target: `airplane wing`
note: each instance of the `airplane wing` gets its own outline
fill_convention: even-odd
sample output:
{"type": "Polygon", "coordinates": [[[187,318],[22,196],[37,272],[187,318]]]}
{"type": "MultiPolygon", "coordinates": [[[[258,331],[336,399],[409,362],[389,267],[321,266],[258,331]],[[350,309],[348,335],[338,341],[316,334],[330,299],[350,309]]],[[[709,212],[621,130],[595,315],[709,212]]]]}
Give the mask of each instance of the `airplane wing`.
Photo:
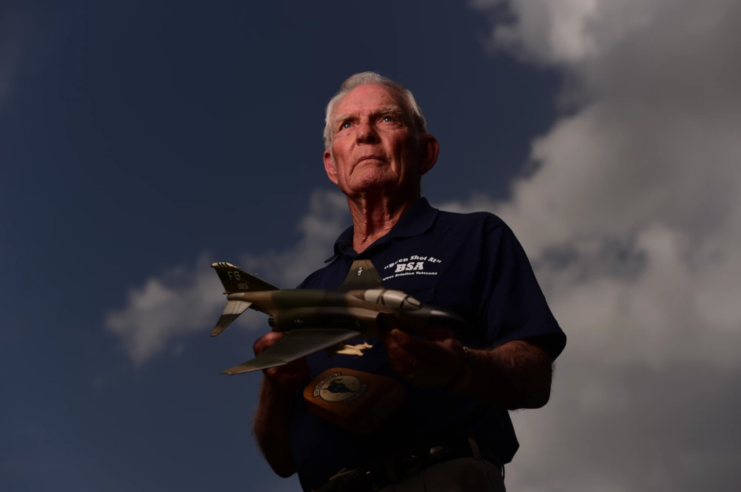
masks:
{"type": "Polygon", "coordinates": [[[295,360],[344,341],[360,336],[360,332],[346,329],[332,328],[319,329],[303,328],[285,332],[282,338],[255,358],[244,363],[223,371],[222,374],[234,375],[268,368],[283,365],[295,360]]]}
{"type": "Polygon", "coordinates": [[[340,286],[338,290],[345,291],[354,290],[381,289],[384,287],[380,276],[370,260],[364,259],[362,260],[355,260],[351,266],[345,280],[340,286]]]}

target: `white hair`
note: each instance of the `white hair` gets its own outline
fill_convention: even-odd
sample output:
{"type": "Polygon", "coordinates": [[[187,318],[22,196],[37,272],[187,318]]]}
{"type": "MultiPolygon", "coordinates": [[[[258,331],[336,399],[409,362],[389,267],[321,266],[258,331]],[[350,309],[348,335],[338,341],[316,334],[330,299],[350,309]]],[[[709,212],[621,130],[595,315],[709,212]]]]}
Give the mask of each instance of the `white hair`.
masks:
{"type": "Polygon", "coordinates": [[[412,93],[401,84],[373,72],[362,72],[351,76],[343,82],[339,90],[329,102],[326,108],[324,135],[325,150],[331,147],[333,136],[331,120],[337,105],[348,92],[361,85],[368,84],[375,84],[390,88],[398,97],[402,107],[402,111],[415,137],[419,140],[427,133],[425,118],[412,93]]]}

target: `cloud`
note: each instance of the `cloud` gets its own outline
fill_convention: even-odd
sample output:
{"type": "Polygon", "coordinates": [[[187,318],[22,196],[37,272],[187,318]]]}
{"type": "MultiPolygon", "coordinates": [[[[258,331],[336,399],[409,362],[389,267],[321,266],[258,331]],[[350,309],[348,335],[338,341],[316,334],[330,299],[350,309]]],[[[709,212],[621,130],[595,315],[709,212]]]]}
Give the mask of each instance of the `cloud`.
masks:
{"type": "Polygon", "coordinates": [[[272,279],[281,286],[294,286],[298,284],[319,267],[323,265],[323,261],[331,254],[333,244],[342,231],[349,225],[350,221],[346,197],[338,192],[318,190],[310,196],[309,213],[301,219],[298,228],[303,235],[302,240],[294,248],[281,252],[272,252],[265,255],[256,256],[246,253],[240,258],[244,265],[253,270],[258,270],[263,277],[272,279]]]}
{"type": "MultiPolygon", "coordinates": [[[[177,350],[189,334],[206,330],[213,325],[225,304],[222,286],[210,266],[211,262],[208,253],[203,253],[197,260],[193,268],[180,266],[171,269],[162,275],[149,278],[141,286],[131,289],[125,306],[108,314],[105,320],[106,329],[120,338],[128,355],[136,365],[141,365],[154,356],[169,349],[177,350]]],[[[338,193],[318,190],[312,194],[307,215],[300,221],[299,228],[304,236],[294,248],[281,252],[271,252],[261,255],[245,253],[240,257],[240,266],[248,271],[259,271],[261,276],[280,286],[295,286],[314,270],[321,265],[336,238],[348,224],[347,207],[344,196],[338,193]]],[[[254,327],[266,321],[246,313],[239,319],[254,327]]]]}
{"type": "Polygon", "coordinates": [[[512,182],[510,198],[499,202],[482,195],[443,206],[458,211],[489,209],[510,224],[530,256],[554,313],[571,338],[557,371],[554,399],[547,409],[513,415],[524,448],[511,467],[509,486],[521,490],[730,490],[741,476],[734,465],[741,453],[735,419],[741,404],[733,389],[741,374],[741,197],[737,190],[741,188],[741,64],[737,64],[741,4],[730,0],[710,0],[702,3],[683,0],[479,0],[473,4],[493,20],[490,45],[528,62],[559,69],[566,84],[560,100],[569,111],[546,134],[533,141],[529,165],[535,171],[512,182]]]}

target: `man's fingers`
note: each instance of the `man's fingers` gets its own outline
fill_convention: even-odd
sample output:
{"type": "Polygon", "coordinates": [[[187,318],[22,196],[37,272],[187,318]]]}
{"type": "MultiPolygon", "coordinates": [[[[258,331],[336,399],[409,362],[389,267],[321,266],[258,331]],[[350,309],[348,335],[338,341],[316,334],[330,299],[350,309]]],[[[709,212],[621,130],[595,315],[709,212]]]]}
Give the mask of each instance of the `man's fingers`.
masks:
{"type": "Polygon", "coordinates": [[[416,364],[416,360],[409,354],[406,351],[400,342],[399,338],[395,333],[402,333],[403,336],[409,336],[397,330],[392,330],[392,331],[384,335],[383,339],[388,353],[391,366],[399,375],[411,371],[416,364]]]}
{"type": "Polygon", "coordinates": [[[270,368],[264,370],[266,375],[274,379],[283,380],[288,380],[297,378],[302,379],[309,376],[310,372],[306,358],[304,357],[290,362],[284,365],[270,368]]]}
{"type": "Polygon", "coordinates": [[[443,328],[427,328],[418,332],[423,335],[426,340],[433,341],[442,341],[453,338],[453,334],[449,329],[443,328]]]}
{"type": "MultiPolygon", "coordinates": [[[[310,370],[306,358],[302,358],[292,361],[285,365],[268,368],[263,370],[265,376],[275,384],[286,389],[291,390],[300,386],[304,381],[310,377],[310,370]]],[[[258,356],[283,337],[284,333],[276,331],[272,331],[254,341],[253,349],[256,356],[258,356]]]]}
{"type": "Polygon", "coordinates": [[[435,365],[443,364],[447,363],[449,359],[455,356],[451,346],[452,342],[446,342],[453,339],[446,338],[441,341],[429,341],[413,337],[399,330],[393,330],[390,334],[390,338],[410,357],[418,359],[426,364],[435,365]]]}
{"type": "Polygon", "coordinates": [[[459,364],[457,351],[455,344],[460,345],[459,341],[451,336],[448,330],[438,331],[432,334],[432,338],[440,338],[442,341],[432,341],[416,338],[398,330],[392,330],[384,338],[392,369],[399,375],[417,386],[435,386],[442,387],[449,384],[451,376],[459,364]]]}
{"type": "Polygon", "coordinates": [[[253,345],[253,350],[256,356],[258,355],[271,346],[284,336],[283,332],[272,331],[256,340],[253,345]]]}

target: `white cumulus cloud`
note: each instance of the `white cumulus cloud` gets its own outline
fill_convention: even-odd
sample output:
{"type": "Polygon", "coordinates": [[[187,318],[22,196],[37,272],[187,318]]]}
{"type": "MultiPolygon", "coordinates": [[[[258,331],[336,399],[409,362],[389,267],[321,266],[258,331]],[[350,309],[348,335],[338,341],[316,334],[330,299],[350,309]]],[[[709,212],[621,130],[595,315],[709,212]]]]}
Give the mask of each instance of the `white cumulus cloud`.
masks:
{"type": "MultiPolygon", "coordinates": [[[[127,353],[135,364],[140,365],[159,353],[178,346],[189,334],[206,330],[214,324],[225,304],[221,283],[213,271],[208,254],[204,253],[196,261],[194,267],[175,267],[160,276],[153,276],[129,291],[125,306],[108,314],[105,321],[106,329],[120,337],[127,353]]],[[[348,224],[347,207],[344,196],[335,192],[317,191],[311,196],[308,211],[299,224],[303,237],[295,247],[289,250],[256,255],[246,252],[241,255],[238,264],[247,271],[260,273],[261,277],[277,285],[293,287],[321,265],[336,238],[348,224]]],[[[255,320],[246,315],[239,319],[255,320]]]]}
{"type": "Polygon", "coordinates": [[[530,62],[553,67],[563,74],[569,113],[558,119],[547,133],[533,140],[529,175],[513,181],[509,199],[498,202],[482,196],[444,206],[450,210],[492,210],[512,226],[532,260],[555,315],[569,336],[569,344],[559,364],[552,403],[541,411],[513,415],[523,447],[509,471],[509,487],[519,490],[732,490],[741,476],[735,464],[741,453],[735,422],[741,401],[734,383],[741,375],[741,193],[741,66],[739,62],[741,2],[728,0],[477,0],[473,5],[492,18],[492,45],[530,62]]]}

